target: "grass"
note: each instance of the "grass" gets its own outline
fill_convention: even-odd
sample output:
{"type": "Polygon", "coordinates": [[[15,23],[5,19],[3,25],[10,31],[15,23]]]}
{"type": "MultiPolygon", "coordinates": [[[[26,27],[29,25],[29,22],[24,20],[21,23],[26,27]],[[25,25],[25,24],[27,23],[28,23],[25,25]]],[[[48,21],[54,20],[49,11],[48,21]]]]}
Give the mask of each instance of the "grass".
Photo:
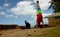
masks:
{"type": "Polygon", "coordinates": [[[35,34],[30,37],[60,37],[60,27],[56,27],[56,28],[44,31],[40,32],[42,33],[38,35],[39,34],[35,34]]]}

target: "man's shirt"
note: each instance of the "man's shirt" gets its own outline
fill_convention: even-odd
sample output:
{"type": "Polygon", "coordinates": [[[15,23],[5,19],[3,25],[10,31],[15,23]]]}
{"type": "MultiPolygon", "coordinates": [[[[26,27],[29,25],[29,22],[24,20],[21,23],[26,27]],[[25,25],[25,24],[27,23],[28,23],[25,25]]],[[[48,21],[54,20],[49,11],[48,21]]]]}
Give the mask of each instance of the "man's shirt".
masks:
{"type": "Polygon", "coordinates": [[[42,14],[42,10],[39,8],[37,8],[36,13],[38,14],[42,14]]]}

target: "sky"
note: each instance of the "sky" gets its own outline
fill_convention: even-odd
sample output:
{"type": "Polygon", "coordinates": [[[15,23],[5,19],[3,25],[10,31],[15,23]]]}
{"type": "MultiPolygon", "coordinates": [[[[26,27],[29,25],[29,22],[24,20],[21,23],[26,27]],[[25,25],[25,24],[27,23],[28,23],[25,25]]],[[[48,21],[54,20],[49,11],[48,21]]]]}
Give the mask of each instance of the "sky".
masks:
{"type": "MultiPolygon", "coordinates": [[[[36,23],[36,0],[0,0],[0,24],[18,24],[20,26],[25,26],[25,20],[31,24],[31,26],[34,26],[36,23]]],[[[48,2],[52,0],[39,0],[39,4],[42,11],[43,18],[44,17],[52,14],[53,11],[52,8],[50,9],[47,8],[49,7],[51,3],[48,2]]],[[[48,24],[48,19],[46,18],[42,19],[44,20],[44,24],[48,24]]]]}

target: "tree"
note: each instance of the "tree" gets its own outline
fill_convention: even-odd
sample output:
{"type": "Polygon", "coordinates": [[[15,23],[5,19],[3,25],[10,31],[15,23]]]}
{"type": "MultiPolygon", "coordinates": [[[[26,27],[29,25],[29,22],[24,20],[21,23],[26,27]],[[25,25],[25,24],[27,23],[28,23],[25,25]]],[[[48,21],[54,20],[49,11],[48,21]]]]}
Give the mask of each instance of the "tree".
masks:
{"type": "Polygon", "coordinates": [[[52,9],[53,7],[54,13],[60,12],[60,0],[51,0],[50,4],[51,2],[51,4],[49,8],[50,9],[51,7],[52,9]]]}

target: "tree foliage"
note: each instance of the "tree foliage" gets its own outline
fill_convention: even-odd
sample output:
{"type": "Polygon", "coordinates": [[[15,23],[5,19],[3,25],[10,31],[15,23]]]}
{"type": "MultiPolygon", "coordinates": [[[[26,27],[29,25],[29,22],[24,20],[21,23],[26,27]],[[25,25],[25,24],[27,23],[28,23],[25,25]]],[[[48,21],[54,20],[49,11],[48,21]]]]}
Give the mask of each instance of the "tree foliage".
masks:
{"type": "Polygon", "coordinates": [[[53,9],[55,13],[60,12],[60,0],[51,0],[50,4],[51,2],[51,4],[49,8],[49,9],[52,8],[53,8],[53,9]]]}

